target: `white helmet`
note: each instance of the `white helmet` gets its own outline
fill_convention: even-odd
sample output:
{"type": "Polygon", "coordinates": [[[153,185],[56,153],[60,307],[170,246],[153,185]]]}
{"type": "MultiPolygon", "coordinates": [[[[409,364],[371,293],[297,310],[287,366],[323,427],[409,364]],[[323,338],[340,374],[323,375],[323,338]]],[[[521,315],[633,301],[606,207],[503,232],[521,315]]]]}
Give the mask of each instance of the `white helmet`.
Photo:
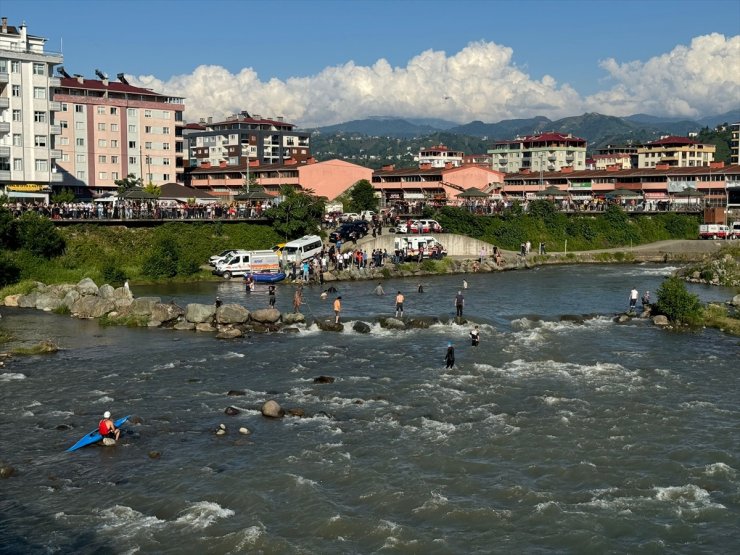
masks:
{"type": "Polygon", "coordinates": [[[104,415],[103,415],[105,419],[106,419],[110,418],[111,414],[109,411],[105,411],[104,415]]]}

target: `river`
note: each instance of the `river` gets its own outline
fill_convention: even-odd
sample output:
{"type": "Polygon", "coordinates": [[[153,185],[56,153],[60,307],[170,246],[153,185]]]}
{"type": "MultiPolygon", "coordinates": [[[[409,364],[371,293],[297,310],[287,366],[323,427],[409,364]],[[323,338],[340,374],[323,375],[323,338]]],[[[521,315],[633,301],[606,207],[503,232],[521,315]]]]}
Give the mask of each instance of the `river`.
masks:
{"type": "MultiPolygon", "coordinates": [[[[372,295],[375,282],[340,282],[346,324],[361,319],[373,325],[370,334],[320,332],[314,327],[223,342],[195,332],[100,327],[98,323],[28,310],[0,308],[0,328],[26,339],[52,338],[64,349],[54,355],[13,358],[0,373],[0,459],[16,468],[15,475],[0,482],[0,553],[426,553],[740,553],[738,340],[714,330],[673,333],[640,321],[616,325],[611,316],[626,309],[630,288],[654,291],[673,268],[650,265],[557,267],[467,276],[465,316],[482,327],[481,346],[469,346],[470,325],[440,324],[427,329],[392,332],[373,324],[375,316],[392,314],[395,291],[406,294],[406,315],[450,316],[464,276],[424,277],[422,295],[413,279],[384,281],[385,298],[372,295]],[[64,450],[93,428],[105,410],[138,416],[142,423],[126,426],[118,447],[91,446],[69,454],[64,450]],[[306,418],[264,419],[258,409],[267,398],[306,412],[306,418]],[[456,346],[457,364],[445,371],[443,360],[448,341],[456,346]],[[563,314],[588,315],[583,322],[560,321],[563,314]],[[330,385],[313,383],[320,374],[336,378],[330,385]],[[223,422],[229,431],[221,438],[213,432],[223,422]],[[229,405],[242,411],[234,417],[223,414],[229,405]],[[227,396],[228,390],[244,390],[244,396],[227,396]]],[[[253,309],[268,305],[263,289],[247,297],[237,281],[183,286],[132,288],[136,296],[156,295],[179,302],[240,302],[253,309]]],[[[331,298],[321,301],[318,288],[307,288],[304,312],[309,317],[329,317],[331,298]]],[[[690,285],[703,300],[731,298],[732,291],[690,285]]],[[[291,307],[292,285],[279,285],[277,305],[283,312],[291,307]]]]}

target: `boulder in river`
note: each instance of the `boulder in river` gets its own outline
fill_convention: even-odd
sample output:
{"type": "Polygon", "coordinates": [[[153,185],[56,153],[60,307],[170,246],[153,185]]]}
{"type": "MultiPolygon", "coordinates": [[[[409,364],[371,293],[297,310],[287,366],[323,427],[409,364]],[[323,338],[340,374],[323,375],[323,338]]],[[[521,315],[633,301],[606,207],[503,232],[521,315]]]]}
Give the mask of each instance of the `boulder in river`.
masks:
{"type": "Polygon", "coordinates": [[[185,312],[183,308],[173,303],[154,303],[151,308],[151,315],[150,319],[158,321],[164,324],[175,321],[184,316],[185,312]]]}
{"type": "Polygon", "coordinates": [[[233,406],[229,406],[224,411],[226,415],[233,416],[238,415],[241,411],[233,406]]]}
{"type": "Polygon", "coordinates": [[[331,320],[316,319],[316,325],[320,330],[325,331],[342,332],[344,328],[343,324],[340,323],[338,324],[331,320]]]}
{"type": "Polygon", "coordinates": [[[261,323],[266,324],[273,324],[279,321],[281,316],[280,312],[276,309],[272,308],[268,308],[266,309],[259,309],[254,311],[250,313],[251,320],[261,323]]]}
{"type": "Polygon", "coordinates": [[[76,288],[78,292],[82,295],[99,295],[99,288],[92,279],[88,278],[84,278],[76,284],[76,288]]]}
{"type": "Polygon", "coordinates": [[[216,321],[221,324],[241,324],[247,322],[250,317],[250,312],[244,307],[238,304],[232,303],[223,305],[216,310],[216,321]]]}
{"type": "Polygon", "coordinates": [[[353,330],[358,333],[367,334],[371,332],[371,327],[366,322],[360,321],[356,321],[353,325],[353,330]]]}
{"type": "Polygon", "coordinates": [[[658,326],[666,326],[670,325],[670,321],[668,319],[665,315],[657,315],[652,318],[653,323],[658,326]]]}
{"type": "Polygon", "coordinates": [[[334,377],[321,375],[313,379],[314,383],[321,384],[334,383],[335,379],[334,377]]]}
{"type": "Polygon", "coordinates": [[[0,478],[4,478],[3,479],[11,477],[15,472],[15,468],[13,466],[2,463],[0,463],[0,478]]]}
{"type": "Polygon", "coordinates": [[[262,405],[261,412],[263,416],[271,418],[281,418],[285,416],[285,412],[277,402],[273,400],[268,400],[262,405]]]}
{"type": "Polygon", "coordinates": [[[186,313],[185,317],[187,321],[198,324],[199,323],[210,322],[214,318],[216,311],[215,305],[209,304],[191,303],[186,306],[186,313]]]}
{"type": "Polygon", "coordinates": [[[83,319],[90,319],[99,318],[115,310],[115,305],[113,301],[109,299],[105,299],[95,296],[83,296],[74,303],[70,309],[73,315],[83,319]]]}
{"type": "Polygon", "coordinates": [[[292,324],[305,322],[305,316],[301,313],[284,313],[281,317],[283,323],[287,325],[291,325],[292,324]]]}
{"type": "Polygon", "coordinates": [[[406,329],[406,324],[402,320],[395,318],[389,317],[387,318],[381,318],[380,323],[381,327],[388,329],[392,329],[401,330],[406,329]]]}
{"type": "Polygon", "coordinates": [[[243,390],[230,390],[227,392],[227,396],[245,396],[246,394],[247,393],[243,390]]]}
{"type": "Polygon", "coordinates": [[[217,339],[232,339],[239,338],[244,336],[244,332],[238,328],[227,327],[223,328],[219,328],[219,332],[216,336],[217,339]]]}

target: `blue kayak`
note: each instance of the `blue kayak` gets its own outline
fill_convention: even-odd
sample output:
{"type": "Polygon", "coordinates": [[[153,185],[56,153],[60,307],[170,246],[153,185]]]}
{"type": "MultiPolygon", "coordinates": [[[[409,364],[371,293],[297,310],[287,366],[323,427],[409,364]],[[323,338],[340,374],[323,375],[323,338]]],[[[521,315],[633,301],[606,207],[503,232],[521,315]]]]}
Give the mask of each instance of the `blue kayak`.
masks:
{"type": "MultiPolygon", "coordinates": [[[[98,429],[92,431],[80,439],[80,440],[67,450],[68,452],[74,451],[82,447],[101,441],[103,438],[98,429]]],[[[115,427],[118,428],[129,419],[130,416],[126,416],[119,419],[114,422],[115,427]]]]}

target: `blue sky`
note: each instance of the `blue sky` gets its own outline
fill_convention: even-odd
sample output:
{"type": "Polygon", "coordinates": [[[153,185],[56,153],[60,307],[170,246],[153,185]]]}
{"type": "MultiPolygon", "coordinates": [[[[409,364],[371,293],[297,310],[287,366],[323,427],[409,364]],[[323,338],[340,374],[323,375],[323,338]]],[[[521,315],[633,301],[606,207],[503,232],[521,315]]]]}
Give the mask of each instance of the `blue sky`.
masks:
{"type": "MultiPolygon", "coordinates": [[[[144,85],[187,96],[193,111],[227,112],[241,106],[255,112],[281,112],[294,119],[326,123],[367,115],[380,115],[385,106],[395,115],[441,117],[463,121],[475,119],[486,121],[540,114],[554,116],[585,111],[628,111],[644,104],[638,93],[650,79],[650,60],[655,60],[655,74],[671,71],[696,79],[698,57],[703,54],[734,71],[736,45],[728,40],[740,36],[740,1],[515,1],[355,1],[87,0],[0,0],[0,15],[8,17],[11,26],[26,21],[30,33],[48,38],[47,50],[63,50],[67,72],[92,76],[96,67],[113,76],[122,71],[144,85]],[[206,85],[212,79],[227,91],[232,77],[234,101],[207,99],[218,95],[206,85]],[[290,110],[290,103],[317,102],[330,103],[320,111],[307,105],[290,110]],[[470,72],[488,77],[463,87],[470,72]],[[438,91],[440,97],[425,108],[417,105],[438,91]],[[484,98],[500,87],[506,99],[484,98]],[[274,103],[269,95],[285,95],[289,100],[274,103]],[[693,47],[696,37],[715,37],[693,47]],[[428,84],[414,86],[426,73],[428,84]],[[338,97],[330,102],[331,91],[339,89],[338,97]],[[692,52],[673,52],[683,45],[692,52]],[[375,65],[384,59],[390,68],[375,65]],[[422,53],[435,52],[434,60],[422,53]]],[[[664,115],[709,115],[713,104],[701,101],[701,89],[677,102],[656,101],[652,114],[662,110],[664,115]]],[[[740,106],[739,78],[726,75],[714,76],[740,106]]],[[[716,101],[718,114],[730,104],[716,101]]],[[[735,63],[740,64],[739,47],[735,63]]]]}

